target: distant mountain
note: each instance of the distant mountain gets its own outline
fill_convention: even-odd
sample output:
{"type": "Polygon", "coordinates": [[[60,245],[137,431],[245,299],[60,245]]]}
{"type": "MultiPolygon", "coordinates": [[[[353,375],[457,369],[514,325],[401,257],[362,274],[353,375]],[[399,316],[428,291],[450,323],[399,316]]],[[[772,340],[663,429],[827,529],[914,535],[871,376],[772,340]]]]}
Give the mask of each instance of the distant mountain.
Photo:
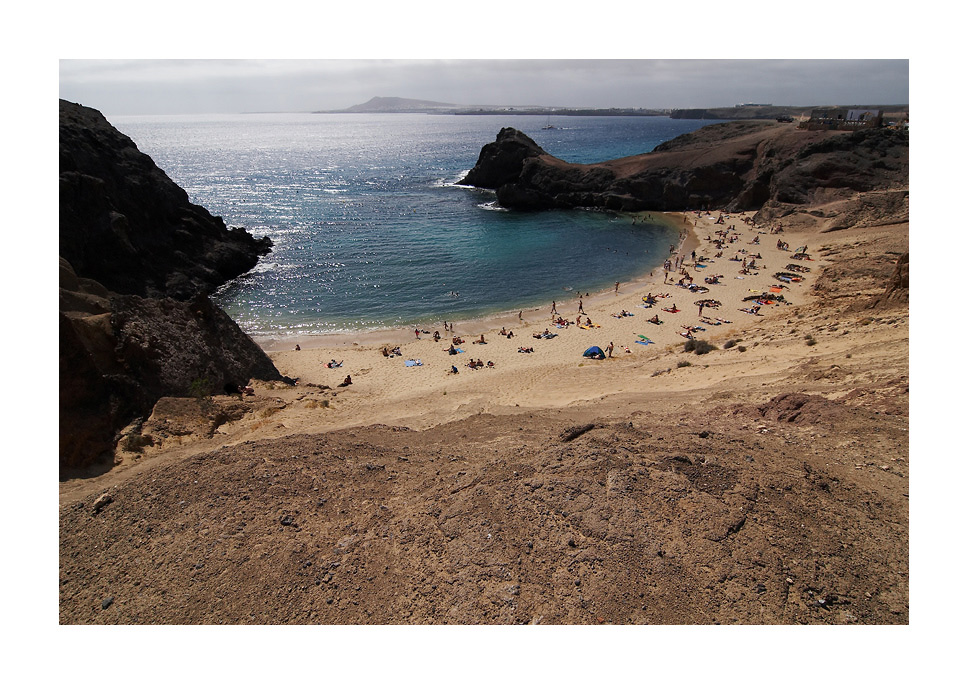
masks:
{"type": "Polygon", "coordinates": [[[326,113],[424,113],[429,112],[452,111],[458,109],[458,105],[425,100],[412,99],[396,97],[373,97],[369,101],[340,110],[331,110],[326,113]]]}
{"type": "Polygon", "coordinates": [[[598,115],[619,116],[646,116],[669,115],[669,110],[614,108],[601,109],[552,107],[537,105],[474,105],[456,104],[397,97],[374,97],[368,101],[344,109],[317,111],[313,113],[416,113],[472,115],[498,113],[520,115],[594,116],[598,115]]]}

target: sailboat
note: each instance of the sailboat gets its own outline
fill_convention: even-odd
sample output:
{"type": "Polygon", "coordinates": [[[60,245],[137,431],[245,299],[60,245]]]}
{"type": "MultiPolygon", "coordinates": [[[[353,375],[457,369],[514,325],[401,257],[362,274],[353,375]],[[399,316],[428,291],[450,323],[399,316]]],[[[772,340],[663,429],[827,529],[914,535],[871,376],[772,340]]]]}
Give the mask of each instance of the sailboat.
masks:
{"type": "Polygon", "coordinates": [[[545,126],[543,126],[541,130],[554,130],[557,128],[551,124],[550,120],[550,116],[549,114],[547,122],[545,126]]]}

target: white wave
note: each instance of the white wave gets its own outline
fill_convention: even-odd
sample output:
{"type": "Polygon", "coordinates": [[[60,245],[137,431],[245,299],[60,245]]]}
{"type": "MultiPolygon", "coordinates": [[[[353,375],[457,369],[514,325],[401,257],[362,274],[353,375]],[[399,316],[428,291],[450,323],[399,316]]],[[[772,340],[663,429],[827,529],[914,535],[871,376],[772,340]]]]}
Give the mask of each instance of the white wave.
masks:
{"type": "Polygon", "coordinates": [[[496,200],[491,202],[489,202],[478,204],[477,206],[482,209],[490,211],[494,211],[505,212],[509,211],[508,209],[499,205],[496,200]]]}

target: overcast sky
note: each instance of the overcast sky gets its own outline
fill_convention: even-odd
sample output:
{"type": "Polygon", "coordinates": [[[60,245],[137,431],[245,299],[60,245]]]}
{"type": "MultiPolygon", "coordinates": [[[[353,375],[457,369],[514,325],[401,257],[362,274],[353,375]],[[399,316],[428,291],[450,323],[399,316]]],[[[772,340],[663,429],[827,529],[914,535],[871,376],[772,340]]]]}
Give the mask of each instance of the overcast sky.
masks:
{"type": "Polygon", "coordinates": [[[323,60],[59,60],[59,97],[114,114],[227,113],[261,111],[308,111],[347,108],[376,96],[413,98],[463,105],[481,105],[669,108],[718,107],[750,102],[784,105],[908,104],[909,97],[908,60],[747,60],[725,59],[672,60],[573,59],[521,60],[369,60],[365,59],[323,60]]]}

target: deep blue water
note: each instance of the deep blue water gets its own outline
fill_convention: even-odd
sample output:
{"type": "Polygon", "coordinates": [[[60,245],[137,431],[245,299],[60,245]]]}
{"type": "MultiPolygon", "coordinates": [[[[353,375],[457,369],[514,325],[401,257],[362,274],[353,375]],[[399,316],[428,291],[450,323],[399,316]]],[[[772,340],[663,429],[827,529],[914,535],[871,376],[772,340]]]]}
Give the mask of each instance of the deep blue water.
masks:
{"type": "Polygon", "coordinates": [[[260,336],[341,332],[455,320],[522,308],[568,297],[568,291],[595,291],[650,270],[662,262],[678,231],[663,224],[632,224],[631,217],[592,211],[517,213],[496,208],[493,193],[454,185],[476,162],[482,146],[494,140],[501,127],[512,126],[528,134],[549,153],[571,162],[588,163],[651,151],[659,143],[700,127],[706,122],[673,120],[662,117],[559,117],[554,130],[542,130],[548,119],[534,116],[505,116],[261,114],[243,115],[114,117],[110,122],[127,135],[201,206],[258,236],[269,235],[275,246],[254,270],[222,288],[215,299],[249,334],[260,336]]]}

